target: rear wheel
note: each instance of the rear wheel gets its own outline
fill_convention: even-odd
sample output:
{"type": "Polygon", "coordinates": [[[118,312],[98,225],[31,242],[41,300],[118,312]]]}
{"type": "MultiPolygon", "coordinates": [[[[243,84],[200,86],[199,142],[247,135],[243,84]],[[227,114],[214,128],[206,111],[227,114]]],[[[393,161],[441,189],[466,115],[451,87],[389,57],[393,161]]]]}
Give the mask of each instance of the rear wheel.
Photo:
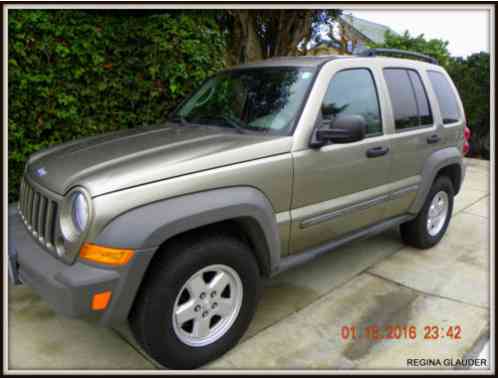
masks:
{"type": "Polygon", "coordinates": [[[446,232],[452,213],[453,207],[454,189],[451,181],[447,176],[442,176],[437,178],[433,184],[425,202],[421,210],[415,219],[401,225],[400,229],[402,238],[405,243],[412,246],[423,249],[429,248],[438,243],[446,232]]]}
{"type": "Polygon", "coordinates": [[[254,314],[260,292],[260,281],[258,267],[250,250],[245,244],[235,238],[226,236],[200,238],[197,242],[191,242],[184,239],[176,241],[168,246],[167,251],[157,252],[166,256],[155,263],[142,286],[130,318],[132,330],[144,350],[161,364],[169,368],[186,369],[198,367],[220,356],[235,345],[246,330],[254,314]]]}

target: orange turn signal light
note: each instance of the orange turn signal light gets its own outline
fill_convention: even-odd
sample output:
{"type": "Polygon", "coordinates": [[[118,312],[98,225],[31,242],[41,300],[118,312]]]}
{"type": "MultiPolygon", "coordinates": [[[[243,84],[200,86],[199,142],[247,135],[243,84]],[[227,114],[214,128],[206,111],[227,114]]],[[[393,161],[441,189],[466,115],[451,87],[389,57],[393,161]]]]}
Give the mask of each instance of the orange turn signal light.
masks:
{"type": "Polygon", "coordinates": [[[99,293],[98,293],[93,296],[91,307],[92,310],[102,310],[106,308],[108,304],[111,297],[111,291],[107,291],[99,293]]]}
{"type": "Polygon", "coordinates": [[[134,254],[133,250],[106,247],[89,243],[84,243],[80,250],[80,258],[94,262],[99,263],[116,266],[120,265],[124,265],[128,263],[132,258],[134,254]]]}

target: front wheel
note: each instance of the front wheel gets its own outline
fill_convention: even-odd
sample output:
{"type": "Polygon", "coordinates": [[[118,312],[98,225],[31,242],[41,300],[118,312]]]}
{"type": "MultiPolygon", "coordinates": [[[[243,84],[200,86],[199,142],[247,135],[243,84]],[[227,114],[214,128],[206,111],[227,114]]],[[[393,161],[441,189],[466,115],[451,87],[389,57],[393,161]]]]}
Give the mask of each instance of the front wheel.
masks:
{"type": "Polygon", "coordinates": [[[442,176],[437,178],[433,184],[425,202],[421,210],[415,219],[401,225],[400,229],[402,238],[406,244],[422,249],[427,249],[437,244],[441,239],[447,230],[453,210],[454,190],[451,180],[447,176],[442,176]]]}
{"type": "Polygon", "coordinates": [[[137,340],[145,351],[165,367],[181,369],[196,368],[220,356],[234,346],[246,330],[254,314],[260,291],[259,269],[253,256],[247,245],[235,238],[226,236],[199,238],[195,243],[184,239],[176,241],[168,246],[167,251],[158,252],[166,255],[154,264],[141,288],[131,315],[131,327],[137,340]]]}

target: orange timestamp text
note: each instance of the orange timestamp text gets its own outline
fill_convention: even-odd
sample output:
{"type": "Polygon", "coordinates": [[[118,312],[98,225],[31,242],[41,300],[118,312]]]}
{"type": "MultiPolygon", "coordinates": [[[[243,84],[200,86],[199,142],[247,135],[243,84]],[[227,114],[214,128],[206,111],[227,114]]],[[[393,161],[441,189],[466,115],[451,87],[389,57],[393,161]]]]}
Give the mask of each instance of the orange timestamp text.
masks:
{"type": "Polygon", "coordinates": [[[340,330],[340,335],[343,340],[365,339],[376,340],[380,340],[384,339],[389,340],[412,339],[422,338],[425,340],[438,340],[445,339],[458,340],[462,338],[462,329],[460,325],[450,325],[446,326],[436,325],[427,325],[420,327],[413,325],[371,325],[358,327],[353,325],[343,325],[340,330]]]}

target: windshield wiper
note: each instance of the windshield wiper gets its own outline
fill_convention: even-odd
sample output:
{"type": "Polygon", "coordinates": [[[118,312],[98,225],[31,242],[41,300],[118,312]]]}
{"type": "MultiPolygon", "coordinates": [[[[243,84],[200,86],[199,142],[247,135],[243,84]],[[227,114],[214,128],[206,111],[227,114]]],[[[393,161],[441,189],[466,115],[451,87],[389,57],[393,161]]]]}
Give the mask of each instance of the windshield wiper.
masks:
{"type": "Polygon", "coordinates": [[[205,116],[198,118],[194,119],[194,123],[204,124],[211,126],[220,127],[224,127],[228,126],[235,129],[242,134],[246,133],[246,131],[241,123],[236,121],[231,116],[224,114],[226,115],[205,116]],[[223,123],[223,125],[219,124],[223,123]]]}
{"type": "Polygon", "coordinates": [[[243,134],[248,130],[244,129],[249,126],[241,120],[236,120],[229,115],[223,115],[220,117],[239,132],[243,134]]]}
{"type": "Polygon", "coordinates": [[[175,116],[169,119],[169,121],[177,123],[179,123],[183,126],[189,125],[187,119],[183,116],[179,115],[175,115],[175,116]]]}

